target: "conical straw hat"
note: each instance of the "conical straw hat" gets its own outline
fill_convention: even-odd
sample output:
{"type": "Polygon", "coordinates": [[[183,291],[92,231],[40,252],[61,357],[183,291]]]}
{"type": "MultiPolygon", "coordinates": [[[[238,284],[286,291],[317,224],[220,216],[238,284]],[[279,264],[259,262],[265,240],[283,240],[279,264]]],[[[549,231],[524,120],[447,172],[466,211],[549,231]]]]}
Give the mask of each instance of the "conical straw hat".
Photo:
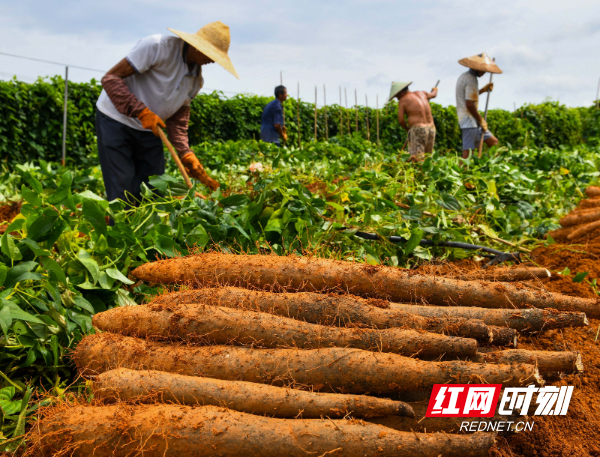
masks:
{"type": "Polygon", "coordinates": [[[220,65],[239,79],[239,77],[227,53],[230,45],[230,34],[229,27],[221,22],[217,21],[206,25],[194,34],[190,34],[169,28],[169,30],[199,51],[220,65]]]}
{"type": "Polygon", "coordinates": [[[407,81],[404,82],[392,82],[390,93],[388,102],[389,101],[390,101],[400,92],[411,84],[412,84],[412,81],[409,82],[407,81]]]}
{"type": "Polygon", "coordinates": [[[486,53],[482,53],[477,55],[459,60],[460,64],[474,70],[488,72],[497,74],[501,74],[503,72],[486,53]]]}

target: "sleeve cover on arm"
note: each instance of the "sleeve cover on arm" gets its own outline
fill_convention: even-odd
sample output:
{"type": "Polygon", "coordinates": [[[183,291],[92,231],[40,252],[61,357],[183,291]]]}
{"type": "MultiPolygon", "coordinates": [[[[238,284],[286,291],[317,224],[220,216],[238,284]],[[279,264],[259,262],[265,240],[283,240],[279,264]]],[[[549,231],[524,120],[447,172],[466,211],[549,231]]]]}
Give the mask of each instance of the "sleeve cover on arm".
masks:
{"type": "Polygon", "coordinates": [[[190,110],[189,105],[184,105],[174,114],[166,120],[166,125],[168,137],[181,158],[193,152],[189,147],[188,128],[190,116],[190,110]]]}
{"type": "Polygon", "coordinates": [[[146,108],[145,104],[137,99],[130,91],[124,80],[120,76],[112,75],[107,75],[102,78],[101,83],[109,98],[117,110],[122,114],[129,117],[135,118],[146,108]]]}

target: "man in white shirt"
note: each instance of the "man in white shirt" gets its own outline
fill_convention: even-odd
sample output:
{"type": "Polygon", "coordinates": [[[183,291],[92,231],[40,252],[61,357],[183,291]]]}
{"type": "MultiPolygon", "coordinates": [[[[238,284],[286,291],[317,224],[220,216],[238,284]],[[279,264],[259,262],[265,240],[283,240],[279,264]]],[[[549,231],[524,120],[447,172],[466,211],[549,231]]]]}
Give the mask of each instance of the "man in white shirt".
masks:
{"type": "Polygon", "coordinates": [[[487,123],[479,113],[478,108],[479,95],[493,90],[493,83],[489,83],[480,90],[478,88],[478,78],[482,76],[487,72],[494,73],[503,73],[492,60],[484,53],[478,55],[463,59],[458,62],[470,69],[461,75],[457,81],[456,92],[456,102],[457,114],[462,134],[463,154],[463,159],[469,158],[471,150],[478,149],[482,134],[483,134],[484,142],[490,147],[498,144],[498,140],[489,132],[487,123]]]}
{"type": "Polygon", "coordinates": [[[227,54],[230,41],[229,28],[220,22],[214,22],[202,28],[194,35],[170,29],[177,36],[155,35],[140,40],[130,52],[102,78],[103,90],[97,102],[97,115],[96,122],[98,150],[108,200],[121,199],[133,204],[140,199],[140,185],[148,182],[149,176],[163,174],[165,167],[163,145],[158,135],[158,128],[166,127],[168,135],[189,175],[214,190],[219,187],[218,183],[207,174],[190,147],[187,133],[190,114],[189,104],[203,87],[202,66],[216,62],[234,75],[238,76],[227,54]]]}

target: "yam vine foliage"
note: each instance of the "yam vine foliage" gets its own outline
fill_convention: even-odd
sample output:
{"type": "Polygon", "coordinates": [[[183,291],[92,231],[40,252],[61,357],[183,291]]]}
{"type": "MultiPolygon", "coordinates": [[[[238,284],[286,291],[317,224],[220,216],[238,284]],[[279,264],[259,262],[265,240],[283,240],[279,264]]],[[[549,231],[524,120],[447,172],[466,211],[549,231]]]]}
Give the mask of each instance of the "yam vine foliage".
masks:
{"type": "MultiPolygon", "coordinates": [[[[28,84],[16,80],[0,81],[0,157],[12,164],[39,159],[59,161],[62,141],[63,80],[58,76],[28,84]]],[[[597,142],[600,137],[600,116],[594,108],[568,108],[556,102],[549,101],[538,105],[525,105],[513,113],[502,110],[490,110],[489,125],[502,144],[514,147],[557,147],[561,145],[574,147],[584,142],[597,142]]],[[[259,139],[261,114],[264,106],[274,98],[251,95],[238,95],[227,99],[221,92],[201,93],[191,104],[191,116],[189,133],[191,145],[206,141],[233,141],[259,139]]],[[[89,83],[69,83],[67,158],[77,163],[92,164],[95,147],[95,104],[101,90],[100,84],[94,80],[89,83]]],[[[347,109],[334,104],[318,110],[318,140],[356,133],[356,113],[352,107],[347,109]],[[325,112],[327,112],[328,136],[325,127],[325,112]]],[[[290,145],[298,145],[298,134],[302,143],[314,142],[314,105],[303,101],[300,105],[300,124],[298,128],[298,101],[290,97],[284,105],[290,145]]],[[[432,103],[432,110],[437,130],[436,149],[441,152],[460,150],[461,142],[455,108],[432,103]]],[[[379,110],[381,144],[394,149],[399,149],[406,139],[406,134],[397,121],[397,104],[392,101],[379,110]]],[[[358,134],[365,139],[376,140],[376,110],[358,106],[358,134]],[[367,111],[369,119],[369,129],[367,133],[367,111]]]]}

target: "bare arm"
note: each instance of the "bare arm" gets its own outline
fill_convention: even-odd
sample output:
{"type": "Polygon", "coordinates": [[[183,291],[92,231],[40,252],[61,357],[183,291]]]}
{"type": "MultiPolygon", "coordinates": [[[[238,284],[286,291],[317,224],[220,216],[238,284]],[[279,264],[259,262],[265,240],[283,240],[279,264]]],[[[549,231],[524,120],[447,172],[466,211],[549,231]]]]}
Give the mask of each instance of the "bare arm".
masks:
{"type": "Polygon", "coordinates": [[[401,102],[399,102],[398,109],[398,116],[399,122],[402,128],[408,132],[409,128],[405,120],[405,113],[404,104],[401,102]]]}
{"type": "Polygon", "coordinates": [[[135,69],[134,69],[126,58],[124,58],[120,61],[105,74],[108,75],[113,75],[118,76],[123,79],[127,77],[131,76],[135,73],[135,69]]]}
{"type": "Polygon", "coordinates": [[[438,89],[437,88],[433,88],[431,92],[427,93],[428,92],[424,92],[425,96],[426,96],[427,100],[433,99],[433,98],[437,97],[438,91],[438,89]]]}
{"type": "Polygon", "coordinates": [[[478,125],[481,125],[483,119],[482,118],[477,109],[475,105],[475,102],[471,100],[466,100],[466,106],[468,110],[476,120],[478,125]]]}

